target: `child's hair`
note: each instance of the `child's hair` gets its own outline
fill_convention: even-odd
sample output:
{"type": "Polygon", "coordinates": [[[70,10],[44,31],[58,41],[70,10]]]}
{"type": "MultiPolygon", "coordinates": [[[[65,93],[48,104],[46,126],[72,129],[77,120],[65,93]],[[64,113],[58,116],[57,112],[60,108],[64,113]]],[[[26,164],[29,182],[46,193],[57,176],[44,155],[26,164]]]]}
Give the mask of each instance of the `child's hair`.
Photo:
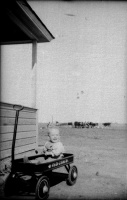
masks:
{"type": "Polygon", "coordinates": [[[59,132],[59,128],[55,126],[50,126],[48,129],[48,137],[50,135],[50,131],[53,130],[58,130],[59,132]]]}

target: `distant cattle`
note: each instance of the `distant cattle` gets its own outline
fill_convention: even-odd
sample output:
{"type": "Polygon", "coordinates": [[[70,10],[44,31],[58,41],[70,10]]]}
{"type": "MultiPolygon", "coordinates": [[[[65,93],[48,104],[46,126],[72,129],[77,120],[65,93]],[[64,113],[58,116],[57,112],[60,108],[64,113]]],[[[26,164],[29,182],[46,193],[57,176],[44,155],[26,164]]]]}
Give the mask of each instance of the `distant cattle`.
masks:
{"type": "Polygon", "coordinates": [[[74,122],[74,127],[77,128],[84,128],[84,123],[82,122],[76,122],[78,121],[74,122]]]}
{"type": "Polygon", "coordinates": [[[99,125],[97,124],[99,123],[96,123],[90,122],[89,124],[91,128],[93,128],[99,125]]]}
{"type": "Polygon", "coordinates": [[[103,127],[104,125],[106,127],[111,125],[111,123],[107,122],[109,123],[103,123],[103,127]]]}
{"type": "Polygon", "coordinates": [[[68,122],[68,126],[73,126],[73,123],[72,122],[68,122]]]}
{"type": "Polygon", "coordinates": [[[77,128],[93,128],[98,126],[98,123],[88,122],[76,122],[78,121],[74,122],[74,127],[77,128]]]}

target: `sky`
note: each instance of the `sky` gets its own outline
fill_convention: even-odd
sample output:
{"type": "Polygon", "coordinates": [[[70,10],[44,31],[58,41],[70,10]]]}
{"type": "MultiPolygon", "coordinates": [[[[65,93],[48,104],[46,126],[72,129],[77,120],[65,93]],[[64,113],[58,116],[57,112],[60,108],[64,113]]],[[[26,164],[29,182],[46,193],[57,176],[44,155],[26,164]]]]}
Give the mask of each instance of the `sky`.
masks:
{"type": "Polygon", "coordinates": [[[126,123],[126,89],[127,41],[127,6],[126,2],[111,2],[99,1],[101,2],[87,1],[27,1],[46,26],[55,38],[55,39],[48,43],[38,43],[37,72],[37,108],[39,108],[39,122],[60,121],[58,122],[81,121],[106,122],[111,122],[126,123]]]}

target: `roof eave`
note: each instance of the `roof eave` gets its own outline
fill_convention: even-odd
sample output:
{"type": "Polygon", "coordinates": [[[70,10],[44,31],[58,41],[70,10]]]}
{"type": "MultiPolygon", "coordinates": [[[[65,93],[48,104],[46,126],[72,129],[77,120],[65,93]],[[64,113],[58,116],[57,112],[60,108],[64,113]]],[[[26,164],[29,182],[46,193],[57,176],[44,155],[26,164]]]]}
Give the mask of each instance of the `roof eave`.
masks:
{"type": "Polygon", "coordinates": [[[21,32],[21,35],[15,33],[17,35],[14,35],[14,32],[13,29],[9,28],[9,24],[3,23],[3,21],[1,21],[1,30],[4,30],[3,35],[6,35],[6,38],[5,36],[3,40],[2,37],[0,43],[3,44],[13,44],[30,43],[34,40],[36,40],[38,43],[49,42],[55,38],[43,23],[40,19],[27,2],[26,0],[15,0],[11,1],[9,0],[5,0],[4,3],[2,3],[1,11],[1,20],[5,18],[4,17],[9,20],[15,25],[13,25],[14,31],[16,28],[16,32],[18,29],[18,33],[21,32]],[[10,39],[10,36],[11,34],[8,35],[8,31],[12,32],[12,36],[10,39]]]}
{"type": "Polygon", "coordinates": [[[39,36],[36,38],[38,38],[38,42],[44,42],[44,37],[45,39],[45,43],[46,41],[49,42],[54,39],[55,39],[54,37],[44,24],[37,15],[26,1],[22,0],[18,1],[20,0],[18,0],[17,3],[19,6],[23,11],[26,15],[26,17],[28,17],[31,21],[32,22],[34,27],[35,27],[36,33],[38,33],[39,36]]]}

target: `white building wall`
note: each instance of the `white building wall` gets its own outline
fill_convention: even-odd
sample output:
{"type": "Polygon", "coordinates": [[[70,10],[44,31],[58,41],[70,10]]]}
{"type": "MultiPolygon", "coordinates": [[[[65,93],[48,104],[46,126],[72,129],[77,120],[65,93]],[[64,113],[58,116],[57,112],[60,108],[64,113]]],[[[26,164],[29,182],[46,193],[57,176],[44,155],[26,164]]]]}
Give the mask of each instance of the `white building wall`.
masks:
{"type": "Polygon", "coordinates": [[[33,102],[32,101],[32,88],[31,90],[32,84],[32,77],[33,73],[32,68],[32,44],[25,44],[21,45],[17,44],[19,45],[2,45],[1,48],[1,101],[3,102],[15,104],[20,104],[22,105],[31,107],[33,102]]]}

